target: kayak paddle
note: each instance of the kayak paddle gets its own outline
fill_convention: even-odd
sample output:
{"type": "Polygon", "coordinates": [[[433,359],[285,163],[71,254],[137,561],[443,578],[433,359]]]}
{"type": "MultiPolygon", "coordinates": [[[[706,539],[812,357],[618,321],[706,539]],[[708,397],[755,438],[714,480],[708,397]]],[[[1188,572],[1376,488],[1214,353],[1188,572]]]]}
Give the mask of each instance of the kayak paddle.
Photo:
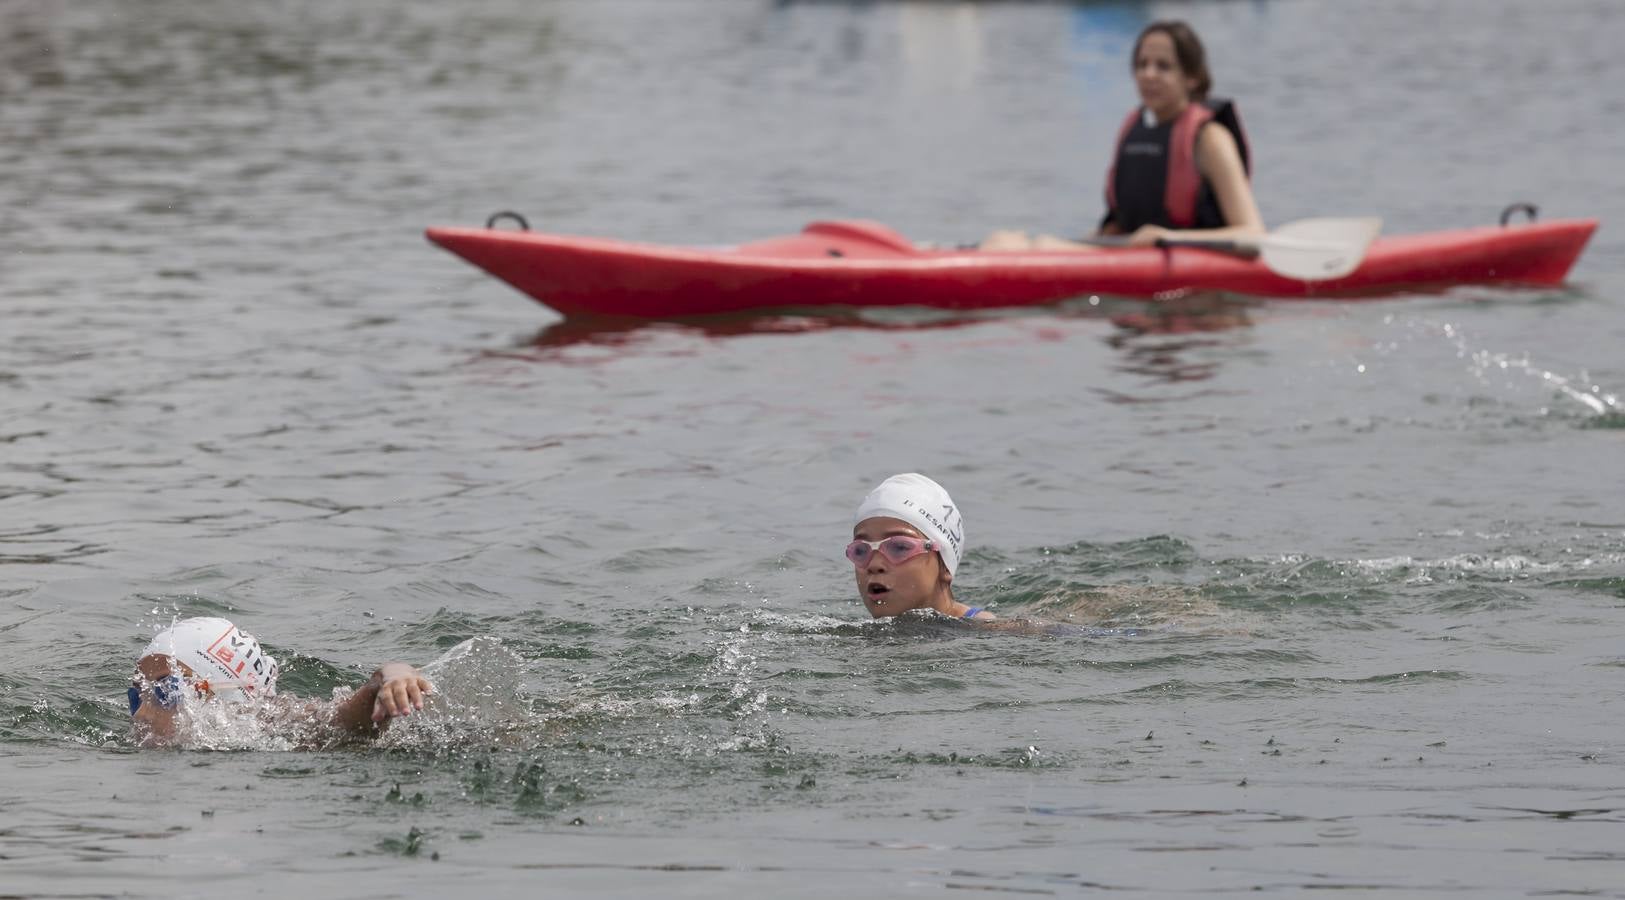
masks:
{"type": "MultiPolygon", "coordinates": [[[[1293,221],[1262,235],[1212,239],[1197,237],[1180,237],[1159,239],[1158,247],[1192,247],[1257,257],[1273,272],[1287,278],[1304,281],[1328,280],[1345,276],[1356,270],[1381,227],[1381,219],[1374,217],[1314,218],[1293,221]]],[[[1126,244],[1127,236],[1108,236],[1087,239],[1086,243],[1098,246],[1121,247],[1126,244]]]]}

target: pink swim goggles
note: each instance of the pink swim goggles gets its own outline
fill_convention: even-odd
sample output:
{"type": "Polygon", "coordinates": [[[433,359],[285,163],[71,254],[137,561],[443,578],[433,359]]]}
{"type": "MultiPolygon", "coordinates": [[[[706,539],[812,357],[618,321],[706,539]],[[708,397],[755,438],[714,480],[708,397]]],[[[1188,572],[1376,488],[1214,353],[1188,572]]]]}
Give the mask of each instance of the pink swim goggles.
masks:
{"type": "Polygon", "coordinates": [[[917,556],[935,550],[934,542],[908,536],[898,535],[888,537],[878,541],[854,540],[845,549],[845,556],[857,567],[867,566],[877,551],[892,565],[899,565],[917,556]]]}

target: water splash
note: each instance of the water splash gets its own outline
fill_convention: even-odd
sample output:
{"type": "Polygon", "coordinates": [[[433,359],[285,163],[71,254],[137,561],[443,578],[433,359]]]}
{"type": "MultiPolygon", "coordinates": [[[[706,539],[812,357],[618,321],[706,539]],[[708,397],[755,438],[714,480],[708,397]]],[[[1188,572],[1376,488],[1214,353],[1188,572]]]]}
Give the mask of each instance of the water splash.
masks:
{"type": "MultiPolygon", "coordinates": [[[[533,746],[542,724],[523,695],[524,660],[494,637],[476,637],[461,643],[422,669],[435,686],[422,712],[395,721],[374,745],[392,749],[438,750],[470,746],[509,748],[533,746]]],[[[354,687],[334,687],[329,700],[306,700],[287,694],[261,698],[209,699],[186,695],[176,715],[173,746],[188,750],[237,750],[277,752],[356,745],[356,739],[336,729],[327,721],[335,705],[353,695],[354,687]]]]}
{"type": "Polygon", "coordinates": [[[1415,570],[1423,576],[1430,570],[1443,570],[1476,573],[1545,573],[1558,571],[1563,568],[1560,564],[1539,562],[1519,554],[1500,556],[1489,556],[1481,554],[1460,554],[1455,556],[1431,560],[1402,556],[1375,559],[1355,560],[1351,564],[1356,570],[1374,574],[1385,574],[1415,570]]]}
{"type": "Polygon", "coordinates": [[[194,750],[280,752],[299,749],[315,726],[315,718],[307,716],[301,721],[287,716],[288,707],[287,698],[272,698],[240,701],[204,699],[185,695],[176,716],[173,746],[181,749],[194,750]]]}
{"type": "MultiPolygon", "coordinates": [[[[479,745],[509,748],[533,746],[543,725],[524,693],[525,660],[495,636],[478,636],[463,641],[420,670],[435,686],[422,712],[398,721],[377,742],[379,746],[393,748],[435,749],[479,745]]],[[[335,690],[335,700],[349,693],[335,690]]]]}
{"type": "Polygon", "coordinates": [[[1464,332],[1447,322],[1443,327],[1445,337],[1453,344],[1459,356],[1469,361],[1471,372],[1482,381],[1488,381],[1488,375],[1494,372],[1519,372],[1539,380],[1563,396],[1589,411],[1593,416],[1612,418],[1625,416],[1625,409],[1618,394],[1606,391],[1583,370],[1577,377],[1567,377],[1534,363],[1527,354],[1512,354],[1469,348],[1464,332]]]}

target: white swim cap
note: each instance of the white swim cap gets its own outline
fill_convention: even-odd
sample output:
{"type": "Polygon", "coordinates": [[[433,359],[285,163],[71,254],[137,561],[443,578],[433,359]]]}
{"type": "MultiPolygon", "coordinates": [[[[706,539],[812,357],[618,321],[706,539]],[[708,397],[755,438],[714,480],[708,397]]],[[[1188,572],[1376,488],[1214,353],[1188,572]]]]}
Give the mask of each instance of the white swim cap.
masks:
{"type": "Polygon", "coordinates": [[[950,574],[955,573],[963,548],[963,530],[962,517],[945,489],[930,478],[916,473],[904,473],[888,478],[870,492],[860,505],[855,518],[855,524],[870,518],[885,516],[900,519],[916,527],[935,547],[950,574]]]}
{"type": "Polygon", "coordinates": [[[258,642],[226,619],[213,617],[196,617],[182,620],[157,633],[141,655],[163,655],[171,657],[188,667],[198,679],[209,681],[212,690],[231,687],[266,695],[274,694],[279,668],[275,660],[264,653],[258,642]]]}

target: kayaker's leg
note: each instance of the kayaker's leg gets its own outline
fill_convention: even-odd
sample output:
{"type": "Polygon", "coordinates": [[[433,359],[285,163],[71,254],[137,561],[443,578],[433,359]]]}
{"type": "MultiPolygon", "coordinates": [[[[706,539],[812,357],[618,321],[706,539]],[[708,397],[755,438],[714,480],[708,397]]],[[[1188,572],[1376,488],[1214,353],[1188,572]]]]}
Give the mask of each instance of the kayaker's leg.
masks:
{"type": "Polygon", "coordinates": [[[1002,230],[994,232],[982,240],[978,246],[980,250],[990,252],[1005,252],[1030,250],[1034,248],[1034,240],[1024,231],[1002,230]]]}
{"type": "Polygon", "coordinates": [[[1092,245],[1044,234],[1039,234],[1032,239],[1032,248],[1039,250],[1096,250],[1101,248],[1092,245]]]}
{"type": "Polygon", "coordinates": [[[976,248],[986,252],[1004,252],[1042,250],[1091,250],[1099,248],[1046,234],[1030,235],[1021,231],[996,231],[988,236],[976,248]]]}

